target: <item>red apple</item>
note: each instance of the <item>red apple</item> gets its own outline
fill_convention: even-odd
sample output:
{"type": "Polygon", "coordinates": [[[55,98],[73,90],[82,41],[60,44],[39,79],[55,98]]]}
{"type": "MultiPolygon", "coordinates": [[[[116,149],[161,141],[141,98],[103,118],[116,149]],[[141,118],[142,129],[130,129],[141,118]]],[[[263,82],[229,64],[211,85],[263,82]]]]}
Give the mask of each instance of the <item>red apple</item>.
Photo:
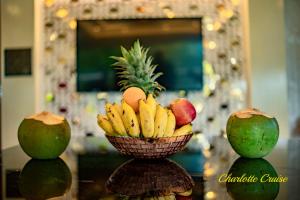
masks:
{"type": "Polygon", "coordinates": [[[189,100],[182,98],[180,98],[175,100],[171,103],[170,107],[172,111],[175,116],[176,120],[176,125],[178,126],[182,126],[190,123],[195,119],[196,115],[196,110],[192,103],[188,101],[189,100]]]}

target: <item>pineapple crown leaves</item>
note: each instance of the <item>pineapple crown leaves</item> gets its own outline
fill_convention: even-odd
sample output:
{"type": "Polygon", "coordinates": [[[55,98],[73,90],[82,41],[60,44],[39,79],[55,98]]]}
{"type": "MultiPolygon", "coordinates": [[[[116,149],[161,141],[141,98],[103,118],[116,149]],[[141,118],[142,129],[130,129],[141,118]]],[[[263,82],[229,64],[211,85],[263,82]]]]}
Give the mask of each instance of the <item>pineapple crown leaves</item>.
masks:
{"type": "Polygon", "coordinates": [[[130,87],[138,87],[142,89],[147,94],[151,93],[155,96],[158,96],[161,91],[166,89],[155,80],[163,74],[162,72],[154,73],[158,65],[152,65],[153,58],[152,56],[148,56],[149,48],[145,48],[141,46],[139,40],[137,40],[132,47],[128,50],[121,46],[122,57],[111,56],[111,58],[117,61],[112,65],[117,71],[117,76],[121,79],[118,83],[119,86],[121,86],[121,91],[126,89],[130,87]]]}

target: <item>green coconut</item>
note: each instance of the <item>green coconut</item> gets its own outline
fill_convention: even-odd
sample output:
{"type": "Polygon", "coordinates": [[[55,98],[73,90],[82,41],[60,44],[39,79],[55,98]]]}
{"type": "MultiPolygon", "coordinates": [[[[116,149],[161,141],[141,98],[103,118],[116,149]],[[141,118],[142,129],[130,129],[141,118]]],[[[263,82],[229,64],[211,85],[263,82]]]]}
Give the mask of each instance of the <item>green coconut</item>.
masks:
{"type": "Polygon", "coordinates": [[[47,199],[64,195],[69,189],[71,185],[72,181],[72,176],[70,171],[68,167],[62,159],[58,158],[57,159],[45,160],[39,160],[33,159],[27,162],[20,175],[19,181],[18,185],[20,193],[27,199],[38,200],[47,199]]]}
{"type": "Polygon", "coordinates": [[[260,158],[265,156],[270,153],[276,144],[278,140],[279,134],[279,127],[276,119],[265,114],[255,109],[248,109],[233,113],[229,118],[227,124],[226,130],[228,139],[233,149],[240,155],[244,157],[251,158],[260,158]]]}
{"type": "Polygon", "coordinates": [[[31,157],[37,159],[52,159],[56,158],[62,154],[66,148],[70,140],[71,133],[70,132],[70,126],[65,118],[48,112],[43,112],[38,114],[25,118],[21,123],[18,130],[18,138],[20,145],[26,154],[31,157]]]}
{"type": "Polygon", "coordinates": [[[263,159],[250,159],[239,157],[234,163],[230,169],[227,175],[231,174],[231,177],[242,177],[244,173],[246,177],[247,176],[252,176],[257,177],[258,181],[254,182],[226,182],[227,191],[231,197],[235,200],[271,200],[276,199],[279,192],[280,184],[277,182],[261,182],[260,180],[263,175],[267,174],[272,177],[276,177],[278,176],[275,170],[271,164],[267,161],[263,159]]]}

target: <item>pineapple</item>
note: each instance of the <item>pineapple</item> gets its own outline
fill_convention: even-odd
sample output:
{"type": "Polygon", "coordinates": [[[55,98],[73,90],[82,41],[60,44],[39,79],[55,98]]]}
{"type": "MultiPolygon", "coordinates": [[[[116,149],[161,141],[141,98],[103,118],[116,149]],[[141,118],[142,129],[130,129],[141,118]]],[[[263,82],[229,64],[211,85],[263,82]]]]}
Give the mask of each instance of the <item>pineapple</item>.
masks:
{"type": "Polygon", "coordinates": [[[142,89],[146,94],[153,94],[154,97],[158,96],[161,91],[166,89],[155,80],[163,74],[161,72],[157,73],[154,72],[157,66],[152,64],[153,58],[147,55],[149,48],[143,48],[140,44],[138,40],[134,43],[132,49],[128,50],[121,46],[122,57],[111,56],[111,58],[117,61],[113,64],[114,68],[118,71],[117,73],[121,81],[118,82],[118,85],[121,86],[121,91],[125,90],[130,87],[137,87],[142,89]]]}

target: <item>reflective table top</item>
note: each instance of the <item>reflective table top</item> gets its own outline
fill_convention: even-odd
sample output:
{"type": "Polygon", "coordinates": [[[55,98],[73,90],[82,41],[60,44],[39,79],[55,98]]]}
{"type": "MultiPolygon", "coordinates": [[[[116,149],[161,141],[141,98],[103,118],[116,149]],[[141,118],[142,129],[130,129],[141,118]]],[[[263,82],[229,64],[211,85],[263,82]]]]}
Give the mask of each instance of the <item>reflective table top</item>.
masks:
{"type": "Polygon", "coordinates": [[[133,159],[119,155],[105,138],[88,137],[73,139],[65,153],[55,160],[31,160],[18,145],[1,151],[1,199],[101,199],[105,200],[126,199],[174,199],[178,200],[227,199],[300,199],[298,192],[300,185],[300,139],[296,138],[288,140],[279,140],[274,150],[264,159],[248,159],[240,158],[231,148],[226,138],[220,137],[212,139],[213,148],[205,150],[195,147],[197,139],[193,138],[185,150],[165,160],[146,161],[133,159]],[[281,177],[276,179],[271,177],[281,177]],[[255,181],[256,176],[259,180],[255,181]]]}

